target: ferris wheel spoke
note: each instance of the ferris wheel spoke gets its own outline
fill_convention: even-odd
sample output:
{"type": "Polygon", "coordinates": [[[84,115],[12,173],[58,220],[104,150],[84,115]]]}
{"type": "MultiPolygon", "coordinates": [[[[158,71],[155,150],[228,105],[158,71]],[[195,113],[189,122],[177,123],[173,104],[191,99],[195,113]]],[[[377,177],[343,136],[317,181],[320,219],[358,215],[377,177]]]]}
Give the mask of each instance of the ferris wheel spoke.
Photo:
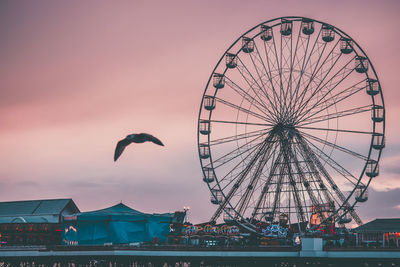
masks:
{"type": "Polygon", "coordinates": [[[365,86],[361,87],[356,87],[367,79],[363,79],[363,80],[347,88],[326,100],[316,105],[314,109],[320,106],[324,106],[326,108],[318,110],[307,117],[303,118],[302,121],[304,121],[318,114],[324,110],[326,110],[333,106],[350,97],[355,95],[362,90],[365,90],[365,86]]]}
{"type": "MultiPolygon", "coordinates": [[[[297,79],[301,79],[302,73],[304,70],[304,66],[309,45],[310,38],[310,34],[305,38],[301,36],[301,26],[299,29],[298,37],[296,43],[295,53],[293,59],[294,62],[297,58],[297,64],[295,63],[292,66],[290,75],[292,75],[295,66],[299,67],[300,71],[298,75],[300,77],[297,79]],[[299,45],[300,42],[300,48],[301,46],[304,50],[304,54],[303,52],[301,59],[296,51],[300,50],[299,45]]],[[[297,82],[296,83],[296,78],[295,76],[292,82],[291,80],[291,95],[289,101],[288,107],[286,111],[286,115],[291,114],[292,108],[292,103],[295,98],[295,94],[297,94],[298,90],[297,91],[298,87],[296,86],[297,82]],[[295,85],[294,88],[294,92],[292,86],[295,85]]]]}
{"type": "MultiPolygon", "coordinates": [[[[276,106],[276,102],[271,100],[272,97],[269,96],[267,88],[265,88],[265,84],[263,78],[263,76],[267,76],[267,78],[271,83],[270,79],[270,78],[267,72],[263,73],[263,71],[259,69],[259,68],[255,62],[255,58],[254,60],[253,57],[250,53],[250,58],[252,62],[260,81],[262,88],[263,86],[263,90],[265,93],[266,97],[272,108],[274,113],[275,117],[277,117],[277,113],[278,111],[276,106]]],[[[258,51],[257,45],[255,44],[256,51],[259,57],[259,59],[261,62],[261,63],[265,70],[265,65],[258,51]]],[[[271,82],[272,88],[273,90],[271,91],[275,92],[273,88],[273,84],[271,82]]],[[[274,94],[274,98],[275,100],[275,96],[274,94]]]]}
{"type": "Polygon", "coordinates": [[[374,132],[359,131],[355,130],[339,129],[322,128],[316,127],[310,127],[300,126],[296,126],[296,128],[312,130],[326,131],[343,132],[348,133],[361,134],[365,134],[372,135],[373,133],[374,132]]]}
{"type": "MultiPolygon", "coordinates": [[[[297,173],[300,178],[300,186],[306,189],[302,190],[303,194],[304,206],[307,207],[307,203],[305,197],[304,191],[306,191],[309,198],[313,206],[316,207],[318,216],[323,222],[324,218],[325,220],[323,211],[320,210],[318,206],[319,203],[323,203],[330,200],[329,194],[327,193],[325,188],[318,188],[316,184],[320,185],[323,184],[319,176],[311,162],[307,154],[303,154],[301,150],[301,155],[304,160],[304,167],[302,168],[296,156],[300,156],[296,152],[296,148],[290,151],[290,155],[293,159],[294,163],[297,173]],[[325,201],[321,194],[321,190],[325,197],[325,201]],[[314,191],[316,191],[318,197],[315,196],[314,191]],[[307,174],[311,179],[307,179],[307,174]],[[311,178],[317,178],[314,180],[311,178]],[[312,188],[313,184],[315,188],[312,188]]],[[[308,216],[309,216],[308,210],[307,212],[308,216]]]]}
{"type": "MultiPolygon", "coordinates": [[[[303,60],[303,66],[306,58],[306,54],[310,37],[310,35],[309,35],[305,38],[301,37],[301,35],[302,27],[299,27],[299,31],[297,37],[296,43],[294,51],[294,55],[292,50],[291,48],[290,58],[291,58],[290,67],[289,79],[288,83],[287,94],[289,91],[289,86],[290,88],[290,93],[289,102],[285,110],[284,115],[285,116],[289,116],[291,113],[291,105],[294,98],[293,84],[295,84],[296,79],[293,79],[294,69],[295,65],[298,67],[301,61],[301,58],[297,60],[297,64],[295,63],[296,59],[298,56],[298,51],[300,50],[299,45],[304,48],[304,39],[307,39],[307,44],[306,49],[302,58],[303,60]],[[292,56],[293,53],[293,58],[292,56]]],[[[291,46],[292,48],[292,34],[291,36],[291,46]]],[[[286,98],[287,100],[288,96],[286,93],[285,100],[286,98]]],[[[296,86],[294,90],[296,91],[296,86]]]]}
{"type": "MultiPolygon", "coordinates": [[[[314,162],[312,156],[303,148],[305,147],[300,144],[297,148],[299,152],[305,160],[306,162],[306,168],[308,171],[312,179],[312,183],[310,180],[308,181],[310,185],[314,185],[314,190],[316,190],[318,194],[320,201],[320,203],[328,203],[332,202],[333,195],[331,195],[320,174],[317,167],[314,162]]],[[[299,168],[300,172],[302,172],[301,168],[299,168]]],[[[301,143],[303,141],[297,141],[301,143]]],[[[298,137],[297,140],[299,139],[298,137]]]]}
{"type": "MultiPolygon", "coordinates": [[[[300,179],[300,187],[302,188],[301,193],[301,194],[303,198],[304,207],[308,220],[310,220],[310,212],[309,212],[305,193],[306,191],[309,196],[308,187],[307,189],[304,184],[308,183],[306,176],[307,171],[310,175],[311,171],[308,170],[308,165],[304,170],[300,167],[300,163],[298,159],[300,159],[299,155],[296,150],[296,146],[294,146],[294,148],[292,152],[294,160],[296,170],[300,179]]],[[[312,194],[311,198],[310,195],[309,198],[311,202],[314,198],[314,196],[312,194]]]]}
{"type": "Polygon", "coordinates": [[[232,124],[237,124],[250,125],[255,126],[272,127],[275,125],[264,123],[260,123],[240,121],[231,121],[213,120],[209,120],[210,123],[215,123],[232,124]]]}
{"type": "Polygon", "coordinates": [[[354,69],[355,68],[347,68],[347,66],[354,60],[350,60],[346,65],[341,68],[338,72],[334,74],[334,76],[329,79],[325,84],[321,86],[321,82],[315,91],[317,93],[321,91],[323,89],[327,89],[327,91],[322,97],[318,99],[314,105],[310,108],[306,109],[307,106],[310,102],[313,97],[310,97],[302,106],[297,113],[300,121],[306,114],[312,110],[328,95],[341,83],[351,74],[353,73],[354,69]],[[333,82],[335,78],[339,78],[339,81],[335,82],[333,82]],[[327,84],[330,83],[329,85],[327,84]]]}
{"type": "MultiPolygon", "coordinates": [[[[326,78],[329,74],[331,70],[332,70],[336,63],[339,59],[340,55],[332,65],[328,71],[327,71],[325,76],[320,79],[320,81],[313,92],[311,94],[307,100],[300,105],[296,113],[296,116],[301,116],[302,114],[301,115],[302,112],[313,99],[314,101],[314,97],[317,97],[318,93],[319,92],[323,89],[327,89],[327,87],[329,91],[329,85],[327,85],[328,83],[332,81],[332,80],[335,76],[333,78],[323,85],[322,85],[326,78]]],[[[311,89],[312,92],[311,82],[306,89],[311,89]]],[[[344,79],[348,77],[346,75],[337,85],[344,80],[344,79]]],[[[313,107],[308,110],[303,113],[306,113],[314,108],[315,107],[313,107]]],[[[318,98],[316,101],[320,101],[318,98]]],[[[328,93],[325,95],[326,96],[328,93]]]]}
{"type": "Polygon", "coordinates": [[[214,170],[216,170],[220,167],[239,157],[248,152],[250,152],[250,153],[259,146],[260,143],[256,143],[244,149],[242,148],[245,146],[250,144],[247,144],[243,145],[240,147],[235,149],[224,155],[213,161],[213,164],[209,163],[210,164],[204,165],[207,167],[212,166],[214,170]]]}
{"type": "Polygon", "coordinates": [[[248,185],[245,190],[245,192],[242,196],[238,203],[238,214],[242,215],[243,217],[244,213],[247,209],[250,199],[251,196],[254,191],[259,180],[263,170],[267,163],[267,162],[273,154],[271,151],[273,144],[272,142],[273,136],[271,138],[264,140],[267,144],[266,149],[264,150],[256,167],[255,173],[252,176],[248,185]]]}
{"type": "MultiPolygon", "coordinates": [[[[299,92],[300,86],[303,81],[302,79],[304,75],[306,72],[306,68],[311,60],[311,58],[315,50],[315,48],[318,43],[319,37],[321,33],[322,29],[320,29],[312,47],[312,48],[308,57],[307,58],[307,53],[309,45],[310,36],[308,36],[307,47],[305,52],[304,53],[304,58],[303,63],[298,80],[296,83],[295,92],[295,101],[293,101],[293,106],[290,105],[290,109],[291,113],[293,113],[298,100],[299,100],[299,92]]],[[[310,69],[312,66],[311,64],[310,69]]],[[[316,50],[319,51],[319,49],[316,50]]],[[[300,96],[302,95],[301,93],[300,96]]]]}
{"type": "MultiPolygon", "coordinates": [[[[280,78],[281,98],[283,102],[283,109],[281,113],[281,117],[285,111],[287,107],[286,103],[285,90],[285,83],[287,82],[287,78],[283,72],[284,70],[284,63],[286,67],[286,65],[288,65],[287,59],[284,55],[284,49],[288,47],[288,37],[284,37],[281,33],[280,44],[280,51],[279,55],[280,59],[279,62],[280,62],[279,66],[280,72],[280,78]]],[[[291,58],[291,48],[289,53],[291,58]]],[[[292,34],[289,35],[292,36],[292,34]]]]}
{"type": "Polygon", "coordinates": [[[253,149],[261,143],[262,142],[256,143],[254,144],[245,150],[241,151],[244,147],[248,146],[252,143],[264,136],[262,135],[258,135],[257,137],[232,150],[215,160],[213,160],[213,168],[216,169],[233,160],[247,152],[253,149]],[[214,164],[219,163],[219,166],[214,164]],[[241,152],[236,154],[235,155],[236,152],[241,152]]]}
{"type": "Polygon", "coordinates": [[[253,91],[255,96],[259,99],[259,103],[261,103],[262,107],[264,107],[270,114],[274,114],[272,110],[271,110],[264,104],[264,100],[262,98],[261,100],[261,95],[262,95],[267,98],[268,98],[267,94],[265,92],[251,73],[240,58],[238,55],[237,57],[242,66],[245,71],[246,72],[242,71],[240,66],[238,65],[236,68],[243,78],[248,85],[251,90],[253,91]],[[249,75],[253,82],[250,82],[248,78],[245,76],[245,72],[249,75]],[[256,91],[254,87],[257,87],[258,91],[256,91]],[[260,93],[258,92],[262,92],[262,94],[258,94],[260,93]]]}
{"type": "MultiPolygon", "coordinates": [[[[277,67],[279,75],[279,99],[281,106],[280,104],[281,109],[280,113],[282,113],[284,109],[285,105],[285,103],[283,97],[283,93],[282,74],[282,63],[280,59],[279,61],[279,58],[276,46],[275,36],[273,35],[272,37],[274,50],[275,54],[276,61],[277,63],[277,67]]],[[[282,36],[281,34],[281,38],[282,40],[282,36]]],[[[281,42],[282,44],[282,41],[281,42]]]]}
{"type": "MultiPolygon", "coordinates": [[[[288,143],[286,139],[281,137],[284,140],[281,140],[281,144],[283,152],[282,152],[285,162],[283,165],[286,170],[284,172],[288,177],[290,186],[292,187],[293,193],[293,201],[294,199],[297,214],[302,222],[305,222],[303,206],[305,205],[301,205],[301,202],[298,190],[296,186],[296,181],[293,175],[293,172],[291,166],[291,162],[295,159],[290,157],[291,152],[288,150],[291,150],[288,143]]],[[[274,201],[274,209],[275,207],[276,198],[274,201]]]]}
{"type": "Polygon", "coordinates": [[[350,116],[371,111],[373,106],[371,105],[366,105],[364,106],[350,109],[339,111],[329,114],[312,118],[313,114],[303,120],[305,122],[297,124],[300,126],[304,126],[307,125],[321,122],[334,119],[343,117],[350,116]]]}
{"type": "Polygon", "coordinates": [[[210,146],[213,146],[235,141],[235,142],[239,140],[248,138],[256,136],[262,135],[268,131],[269,130],[263,129],[259,130],[258,130],[237,135],[234,135],[222,138],[211,140],[210,141],[210,146]]]}
{"type": "MultiPolygon", "coordinates": [[[[278,177],[278,182],[277,180],[276,188],[272,204],[272,208],[271,212],[272,218],[275,218],[277,209],[278,209],[279,201],[282,188],[283,175],[282,175],[278,177]]],[[[281,164],[280,169],[280,173],[283,174],[284,172],[283,164],[281,164]]]]}
{"type": "MultiPolygon", "coordinates": [[[[270,82],[272,86],[272,88],[274,92],[274,97],[277,109],[279,105],[279,111],[283,110],[282,106],[282,102],[280,96],[278,96],[278,94],[276,86],[274,86],[274,81],[276,84],[276,80],[272,78],[272,71],[278,72],[278,76],[280,76],[279,67],[279,61],[277,61],[277,56],[275,56],[275,59],[273,59],[273,56],[269,56],[269,54],[277,55],[276,54],[275,43],[274,41],[272,42],[263,42],[264,44],[264,48],[268,69],[267,73],[270,73],[270,82]]],[[[273,40],[274,40],[274,36],[272,31],[273,40]]],[[[278,86],[279,88],[279,83],[278,86]]]]}
{"type": "Polygon", "coordinates": [[[240,169],[242,165],[244,165],[245,164],[247,159],[250,158],[255,155],[256,152],[260,147],[263,143],[261,142],[257,144],[256,144],[246,156],[235,165],[223,178],[218,181],[218,183],[221,187],[221,190],[226,190],[229,186],[233,185],[232,184],[235,180],[236,177],[240,175],[240,173],[236,173],[235,175],[234,171],[240,169]],[[223,182],[227,182],[225,185],[221,186],[223,182]],[[231,178],[230,180],[228,179],[231,178]],[[233,179],[232,177],[233,175],[233,179]]]}
{"type": "Polygon", "coordinates": [[[217,97],[215,97],[215,100],[227,106],[235,109],[239,111],[241,111],[261,120],[266,121],[270,123],[274,123],[270,118],[266,117],[263,116],[250,110],[234,104],[230,102],[217,97]]]}
{"type": "MultiPolygon", "coordinates": [[[[229,192],[225,197],[225,198],[217,209],[213,216],[211,220],[214,221],[218,218],[221,213],[225,208],[228,202],[229,202],[243,182],[250,171],[254,166],[254,165],[258,160],[265,148],[267,144],[266,142],[262,142],[262,145],[256,150],[254,155],[247,165],[239,174],[236,180],[236,182],[231,188],[229,192]]],[[[271,134],[265,138],[269,139],[271,135],[271,134]]]]}
{"type": "Polygon", "coordinates": [[[284,104],[284,109],[280,115],[283,116],[283,115],[286,111],[288,109],[287,104],[288,93],[291,86],[290,84],[291,80],[292,64],[292,40],[293,34],[288,35],[290,36],[285,36],[281,34],[281,39],[280,60],[281,64],[280,65],[281,77],[281,81],[282,93],[284,104]],[[286,69],[289,73],[285,74],[282,72],[286,69]]]}
{"type": "MultiPolygon", "coordinates": [[[[329,74],[333,66],[337,61],[338,57],[340,57],[340,54],[334,52],[336,49],[339,42],[337,42],[330,50],[324,58],[323,56],[327,45],[328,44],[324,43],[321,51],[321,47],[323,45],[319,45],[317,51],[319,52],[317,55],[318,58],[314,64],[314,67],[311,73],[312,73],[305,88],[303,92],[306,93],[307,89],[310,87],[312,82],[314,82],[315,78],[319,79],[322,82],[323,77],[329,74]]],[[[301,105],[304,98],[302,98],[299,104],[301,105]]],[[[310,53],[310,57],[312,56],[310,53]]]]}
{"type": "Polygon", "coordinates": [[[235,121],[217,120],[209,120],[210,123],[214,123],[231,124],[236,124],[258,126],[268,127],[272,127],[275,125],[263,123],[255,123],[239,121],[235,121]]]}
{"type": "MultiPolygon", "coordinates": [[[[293,52],[292,48],[291,50],[291,61],[289,77],[289,86],[287,87],[290,87],[290,101],[292,100],[293,94],[292,96],[293,84],[292,77],[294,68],[296,64],[295,62],[296,60],[297,54],[300,49],[298,47],[301,37],[301,27],[299,27],[299,31],[297,37],[296,43],[294,51],[294,55],[293,52]],[[293,53],[293,57],[292,55],[293,53]]],[[[291,36],[291,47],[293,42],[291,36]]],[[[289,102],[287,110],[290,106],[290,102],[289,102]]],[[[298,64],[300,62],[297,62],[297,66],[298,64]]]]}
{"type": "Polygon", "coordinates": [[[342,166],[336,161],[331,157],[324,152],[324,151],[314,144],[309,140],[305,139],[306,142],[311,146],[315,148],[318,152],[319,153],[314,153],[318,156],[323,160],[332,168],[338,173],[342,175],[345,179],[354,185],[358,182],[358,178],[357,178],[349,171],[342,166]]]}
{"type": "MultiPolygon", "coordinates": [[[[268,94],[264,86],[262,77],[260,75],[259,79],[259,83],[257,80],[246,65],[239,55],[237,55],[238,63],[237,69],[246,83],[253,91],[255,95],[259,96],[258,92],[262,92],[262,94],[266,99],[270,99],[269,98],[268,94]],[[259,91],[254,91],[254,90],[255,85],[259,91]]],[[[259,100],[263,103],[264,103],[264,99],[259,98],[259,100]]]]}
{"type": "MultiPolygon", "coordinates": [[[[340,53],[335,52],[338,48],[339,42],[341,41],[337,41],[332,47],[320,65],[317,64],[316,67],[318,67],[314,73],[310,81],[313,81],[316,77],[320,82],[321,85],[335,66],[342,54],[340,53]]],[[[315,91],[313,92],[312,90],[311,94],[313,97],[316,93],[315,91]]],[[[310,82],[306,88],[310,86],[310,82]]],[[[322,54],[320,56],[322,59],[322,54]]],[[[318,88],[317,86],[316,91],[318,88]]]]}
{"type": "Polygon", "coordinates": [[[307,167],[312,175],[309,176],[313,179],[308,181],[309,185],[310,185],[307,189],[313,185],[314,185],[314,189],[308,190],[310,198],[314,198],[311,193],[315,190],[318,194],[320,201],[315,204],[313,200],[313,205],[316,209],[317,214],[321,221],[322,222],[326,220],[329,217],[326,209],[326,205],[330,205],[335,203],[340,206],[342,203],[340,199],[332,192],[328,188],[323,181],[319,170],[312,155],[305,149],[304,145],[300,145],[298,149],[301,154],[307,159],[307,167]],[[324,196],[323,198],[321,192],[324,196]]]}
{"type": "Polygon", "coordinates": [[[256,108],[267,117],[271,120],[272,120],[271,114],[267,112],[264,110],[265,108],[264,104],[261,103],[246,91],[238,85],[231,80],[228,76],[225,76],[226,80],[227,78],[226,84],[233,90],[238,94],[243,97],[246,101],[256,108]]]}
{"type": "Polygon", "coordinates": [[[362,225],[362,222],[358,215],[356,214],[354,210],[350,209],[351,208],[346,198],[334,181],[329,174],[325,169],[323,165],[318,159],[318,158],[312,150],[307,144],[304,140],[301,135],[297,135],[297,137],[302,147],[307,154],[310,155],[314,162],[314,163],[325,178],[328,182],[333,190],[336,194],[340,200],[342,204],[341,206],[343,206],[350,210],[350,213],[353,218],[356,222],[357,224],[362,225]]]}
{"type": "Polygon", "coordinates": [[[367,161],[368,157],[365,156],[351,150],[338,145],[322,139],[307,133],[303,132],[301,132],[303,135],[324,145],[326,145],[333,148],[337,150],[345,153],[354,157],[356,157],[362,160],[367,161]]]}
{"type": "Polygon", "coordinates": [[[341,202],[337,200],[332,192],[329,191],[328,188],[323,181],[321,176],[315,165],[311,156],[308,152],[304,150],[301,145],[297,147],[299,152],[306,161],[307,162],[306,167],[307,170],[311,179],[306,179],[306,176],[301,168],[297,167],[308,195],[313,205],[314,209],[316,209],[316,213],[322,223],[329,217],[326,209],[326,205],[330,205],[335,202],[341,205],[341,202]],[[316,191],[319,198],[319,202],[313,192],[316,191]],[[314,186],[314,188],[311,187],[314,186]]]}
{"type": "Polygon", "coordinates": [[[276,158],[272,161],[273,163],[271,168],[267,179],[265,183],[264,184],[263,188],[255,206],[252,213],[251,219],[253,219],[257,216],[258,212],[259,211],[266,194],[268,191],[270,187],[273,177],[276,177],[275,173],[280,163],[281,157],[281,153],[279,153],[276,158]]]}
{"type": "MultiPolygon", "coordinates": [[[[333,75],[333,77],[329,79],[327,83],[323,84],[325,80],[336,65],[340,58],[342,54],[333,52],[336,48],[339,42],[339,40],[325,58],[323,62],[319,67],[317,71],[313,74],[303,92],[304,92],[304,95],[309,88],[311,91],[310,95],[307,100],[304,101],[305,98],[303,97],[297,108],[296,115],[300,114],[302,110],[306,107],[309,102],[314,99],[323,88],[324,90],[327,84],[332,81],[332,80],[343,68],[333,75]],[[313,91],[312,84],[317,76],[320,76],[319,83],[313,91]],[[324,66],[330,64],[327,69],[324,70],[324,66]]],[[[346,67],[351,61],[344,66],[346,67]]]]}
{"type": "MultiPolygon", "coordinates": [[[[278,107],[280,104],[277,99],[279,99],[278,98],[275,87],[273,82],[271,68],[270,70],[269,58],[267,57],[266,61],[267,59],[268,70],[263,60],[257,45],[257,43],[255,43],[255,47],[258,57],[258,59],[262,65],[264,70],[265,75],[266,75],[272,90],[273,94],[273,98],[271,97],[273,100],[271,104],[273,106],[276,113],[275,114],[279,113],[279,111],[278,107]]],[[[264,41],[264,45],[265,47],[265,43],[264,41]]],[[[257,57],[255,57],[256,58],[257,60],[257,57]]]]}
{"type": "MultiPolygon", "coordinates": [[[[304,88],[300,94],[296,99],[296,101],[294,101],[293,111],[296,115],[296,110],[301,106],[308,91],[307,89],[309,88],[315,77],[317,75],[319,64],[322,58],[322,56],[326,48],[326,43],[321,44],[316,39],[317,48],[318,49],[314,50],[318,52],[313,52],[313,49],[311,52],[307,60],[306,67],[309,66],[309,68],[311,71],[311,75],[308,81],[304,81],[307,85],[302,86],[304,87],[304,88]],[[311,58],[313,57],[314,53],[318,53],[316,55],[317,59],[315,63],[310,65],[308,65],[308,62],[311,62],[311,58]]],[[[297,86],[300,88],[301,82],[300,84],[300,79],[297,86]]]]}
{"type": "MultiPolygon", "coordinates": [[[[310,156],[302,151],[300,147],[296,147],[300,154],[297,154],[295,148],[291,155],[295,158],[294,162],[295,162],[296,169],[302,183],[300,185],[306,189],[302,191],[306,191],[308,196],[311,201],[313,205],[317,210],[317,214],[321,221],[326,220],[325,211],[320,209],[318,205],[320,203],[331,203],[332,201],[331,195],[329,193],[314,165],[310,158],[310,156]],[[300,168],[300,163],[294,155],[301,156],[304,160],[305,168],[300,168]],[[307,179],[307,174],[309,175],[310,179],[307,179]],[[318,194],[315,197],[314,191],[318,194]],[[314,186],[314,188],[311,187],[314,186]]],[[[304,200],[305,202],[305,196],[303,196],[304,200]]],[[[304,205],[306,206],[306,201],[304,205]]]]}

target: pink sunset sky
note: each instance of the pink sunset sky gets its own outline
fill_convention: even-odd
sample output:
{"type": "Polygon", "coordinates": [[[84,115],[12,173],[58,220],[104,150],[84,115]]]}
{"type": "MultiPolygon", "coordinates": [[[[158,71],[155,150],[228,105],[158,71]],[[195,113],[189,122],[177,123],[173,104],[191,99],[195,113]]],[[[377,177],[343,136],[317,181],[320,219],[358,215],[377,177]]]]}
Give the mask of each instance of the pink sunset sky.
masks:
{"type": "Polygon", "coordinates": [[[83,211],[103,208],[121,201],[134,208],[146,212],[168,212],[190,207],[189,219],[196,222],[208,220],[216,207],[210,203],[209,190],[203,182],[197,151],[197,119],[201,98],[208,79],[216,63],[231,43],[247,30],[264,21],[283,16],[305,16],[335,25],[353,37],[368,55],[380,78],[386,105],[386,147],[381,162],[381,174],[372,182],[369,202],[359,209],[361,217],[367,221],[377,217],[400,217],[400,137],[399,132],[400,101],[399,48],[400,2],[396,0],[361,1],[262,1],[0,1],[0,129],[0,201],[51,198],[72,198],[83,211]],[[146,144],[128,148],[117,163],[112,162],[116,142],[131,132],[150,132],[164,141],[165,147],[146,144]]]}

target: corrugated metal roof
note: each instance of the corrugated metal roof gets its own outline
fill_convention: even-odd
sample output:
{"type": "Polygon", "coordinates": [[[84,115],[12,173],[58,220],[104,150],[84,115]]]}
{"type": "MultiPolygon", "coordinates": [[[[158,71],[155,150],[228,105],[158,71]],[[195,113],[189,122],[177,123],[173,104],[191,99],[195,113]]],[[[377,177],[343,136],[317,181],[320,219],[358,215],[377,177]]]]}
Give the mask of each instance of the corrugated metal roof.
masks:
{"type": "Polygon", "coordinates": [[[390,218],[386,219],[376,219],[372,221],[358,227],[353,230],[356,232],[400,232],[400,218],[390,218]]]}
{"type": "Polygon", "coordinates": [[[34,213],[35,214],[59,214],[67,205],[73,199],[60,199],[56,200],[42,200],[36,209],[34,213]]]}
{"type": "Polygon", "coordinates": [[[0,205],[0,216],[15,215],[23,215],[32,214],[39,203],[38,201],[18,201],[16,202],[1,202],[0,205]]]}
{"type": "Polygon", "coordinates": [[[24,222],[50,222],[54,223],[59,221],[59,216],[68,205],[71,210],[70,213],[75,213],[79,211],[72,199],[48,199],[44,200],[30,200],[22,201],[0,202],[0,223],[24,222]]]}

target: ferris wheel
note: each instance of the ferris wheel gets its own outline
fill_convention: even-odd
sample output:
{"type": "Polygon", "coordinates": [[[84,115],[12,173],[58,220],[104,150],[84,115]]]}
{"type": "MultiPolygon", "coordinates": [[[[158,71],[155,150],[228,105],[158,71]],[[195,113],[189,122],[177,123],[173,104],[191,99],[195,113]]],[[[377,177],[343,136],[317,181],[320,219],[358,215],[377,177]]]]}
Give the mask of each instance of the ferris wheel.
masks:
{"type": "Polygon", "coordinates": [[[379,173],[379,160],[385,144],[385,109],[381,86],[373,65],[360,46],[348,35],[333,25],[303,17],[283,17],[267,21],[252,28],[239,37],[225,52],[216,65],[208,81],[202,98],[198,121],[198,150],[204,181],[210,189],[212,202],[217,207],[210,221],[223,219],[227,222],[236,222],[254,231],[258,222],[273,222],[279,220],[279,216],[285,216],[290,224],[304,225],[306,230],[332,221],[341,224],[352,221],[359,225],[363,224],[355,210],[356,205],[360,205],[368,200],[367,186],[379,173]]]}

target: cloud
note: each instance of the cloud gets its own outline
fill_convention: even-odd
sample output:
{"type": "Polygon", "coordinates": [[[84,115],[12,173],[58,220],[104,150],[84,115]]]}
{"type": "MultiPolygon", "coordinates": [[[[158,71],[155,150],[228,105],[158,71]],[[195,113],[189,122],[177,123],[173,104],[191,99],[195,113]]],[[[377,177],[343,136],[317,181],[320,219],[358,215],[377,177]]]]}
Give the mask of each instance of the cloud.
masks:
{"type": "Polygon", "coordinates": [[[381,167],[383,172],[389,174],[396,174],[394,175],[400,174],[400,153],[389,156],[383,157],[381,163],[381,167]]]}
{"type": "Polygon", "coordinates": [[[369,188],[369,196],[368,201],[364,203],[360,203],[356,209],[356,212],[360,215],[364,222],[367,222],[376,218],[400,218],[400,188],[392,189],[385,191],[379,191],[369,188]]]}

